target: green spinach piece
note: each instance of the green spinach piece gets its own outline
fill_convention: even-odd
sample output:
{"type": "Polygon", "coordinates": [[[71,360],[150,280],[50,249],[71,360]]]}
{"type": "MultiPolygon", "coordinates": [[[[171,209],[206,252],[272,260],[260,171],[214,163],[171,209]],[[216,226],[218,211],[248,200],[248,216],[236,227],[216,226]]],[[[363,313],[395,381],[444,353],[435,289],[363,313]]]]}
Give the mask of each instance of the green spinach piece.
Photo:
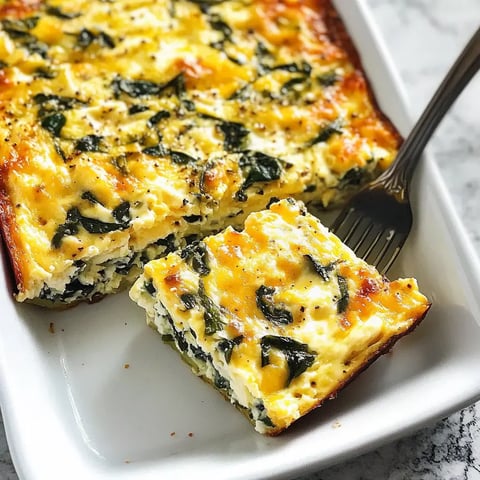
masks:
{"type": "Polygon", "coordinates": [[[112,158],[111,162],[114,166],[121,174],[125,176],[129,174],[128,161],[127,155],[126,154],[122,154],[112,158]]]}
{"type": "Polygon", "coordinates": [[[196,163],[197,159],[183,152],[170,150],[169,155],[172,161],[176,164],[183,165],[191,163],[196,163]]]}
{"type": "Polygon", "coordinates": [[[326,265],[323,265],[315,259],[314,259],[312,255],[308,254],[304,256],[309,262],[314,269],[317,274],[327,283],[330,279],[330,274],[335,268],[338,262],[332,262],[326,265]]]}
{"type": "Polygon", "coordinates": [[[156,294],[156,290],[152,280],[151,278],[148,282],[144,282],[144,284],[143,286],[146,291],[152,296],[154,296],[156,294]]]}
{"type": "Polygon", "coordinates": [[[130,201],[124,201],[112,210],[112,215],[116,222],[121,225],[127,228],[131,220],[130,209],[130,201]]]}
{"type": "Polygon", "coordinates": [[[200,215],[186,215],[188,216],[183,216],[183,219],[188,223],[195,223],[202,220],[202,216],[200,215]]]}
{"type": "Polygon", "coordinates": [[[291,312],[282,307],[275,304],[273,296],[275,292],[275,288],[262,285],[256,291],[256,303],[258,307],[267,320],[277,325],[287,325],[293,322],[293,317],[291,312]]]}
{"type": "Polygon", "coordinates": [[[35,16],[22,19],[5,19],[1,20],[2,28],[8,35],[12,39],[20,46],[27,49],[32,54],[38,54],[43,58],[47,58],[48,45],[40,41],[32,34],[29,32],[38,24],[39,17],[35,16]]]}
{"type": "MultiPolygon", "coordinates": [[[[87,217],[81,214],[77,206],[68,210],[65,223],[58,226],[56,232],[53,237],[51,243],[54,248],[59,248],[62,240],[64,236],[78,234],[80,224],[87,232],[94,234],[101,234],[127,229],[129,225],[130,218],[127,207],[129,208],[129,202],[123,202],[111,212],[113,217],[121,223],[105,222],[95,218],[87,217]]],[[[85,191],[81,198],[85,198],[85,191]]]]}
{"type": "Polygon", "coordinates": [[[219,389],[225,390],[229,390],[230,389],[230,385],[229,381],[225,378],[216,370],[215,369],[214,378],[214,386],[219,389]]]}
{"type": "Polygon", "coordinates": [[[337,311],[339,314],[343,313],[347,310],[349,303],[349,298],[348,283],[346,278],[338,274],[337,275],[337,280],[339,288],[340,293],[340,297],[337,302],[337,311]]]}
{"type": "Polygon", "coordinates": [[[75,151],[88,152],[99,152],[101,143],[104,137],[92,134],[83,137],[77,140],[75,147],[75,151]]]}
{"type": "Polygon", "coordinates": [[[190,310],[194,308],[197,304],[197,300],[195,295],[190,293],[184,293],[180,295],[180,299],[186,310],[190,310]]]}
{"type": "Polygon", "coordinates": [[[362,168],[354,167],[346,172],[339,181],[338,188],[343,189],[349,186],[358,186],[367,181],[368,177],[367,171],[362,168]]]}
{"type": "Polygon", "coordinates": [[[142,152],[148,155],[155,157],[165,157],[169,156],[173,163],[180,165],[184,165],[197,162],[197,159],[183,152],[171,150],[162,144],[160,142],[159,144],[143,149],[142,152]]]}
{"type": "Polygon", "coordinates": [[[147,122],[147,126],[150,128],[154,126],[160,122],[162,120],[170,117],[171,116],[170,112],[169,112],[165,110],[161,110],[149,118],[147,122]]]}
{"type": "Polygon", "coordinates": [[[241,201],[247,200],[244,191],[252,185],[258,182],[268,182],[276,180],[280,178],[283,170],[280,160],[258,151],[246,151],[241,156],[239,160],[239,165],[242,169],[245,179],[240,189],[236,194],[236,198],[241,201]]]}
{"type": "Polygon", "coordinates": [[[166,247],[163,253],[165,255],[172,252],[176,250],[175,235],[172,233],[167,236],[167,237],[160,239],[155,242],[155,245],[162,246],[166,247]]]}
{"type": "Polygon", "coordinates": [[[250,99],[251,95],[251,86],[250,84],[246,84],[237,90],[226,99],[229,100],[246,100],[250,99]]]}
{"type": "Polygon", "coordinates": [[[137,104],[133,104],[135,105],[130,106],[128,110],[128,114],[131,115],[143,112],[149,110],[149,107],[145,105],[137,104]]]}
{"type": "Polygon", "coordinates": [[[222,43],[230,40],[233,33],[233,31],[229,25],[217,14],[209,15],[208,21],[211,27],[219,32],[223,35],[222,43]]]}
{"type": "Polygon", "coordinates": [[[91,203],[94,204],[98,204],[103,206],[103,203],[90,191],[86,191],[82,193],[81,198],[87,200],[91,203]]]}
{"type": "Polygon", "coordinates": [[[225,150],[232,152],[240,150],[246,137],[248,136],[250,132],[242,123],[236,122],[221,121],[219,128],[223,132],[224,136],[224,146],[225,150]]]}
{"type": "Polygon", "coordinates": [[[240,335],[232,339],[224,339],[218,342],[217,349],[224,354],[224,357],[227,364],[231,363],[230,362],[234,347],[240,345],[244,338],[242,335],[240,335]]]}
{"type": "Polygon", "coordinates": [[[49,115],[58,114],[67,110],[70,110],[77,106],[84,106],[86,103],[73,97],[61,96],[53,94],[47,94],[39,93],[34,96],[33,100],[35,104],[39,105],[38,116],[42,119],[49,115]]]}
{"type": "Polygon", "coordinates": [[[312,146],[318,143],[326,142],[335,134],[342,134],[343,132],[341,127],[341,123],[339,120],[335,120],[321,128],[321,129],[318,135],[307,144],[310,146],[312,146]]]}
{"type": "Polygon", "coordinates": [[[134,98],[152,95],[158,95],[162,90],[162,85],[148,80],[131,80],[116,76],[112,81],[111,85],[115,98],[118,98],[122,92],[123,93],[134,98]]]}
{"type": "Polygon", "coordinates": [[[289,80],[281,86],[280,93],[282,94],[286,94],[293,91],[293,88],[297,85],[303,84],[306,80],[307,78],[303,76],[301,77],[295,77],[289,80]]]}
{"type": "Polygon", "coordinates": [[[283,70],[292,73],[301,73],[307,76],[311,74],[312,68],[308,62],[303,61],[299,64],[295,63],[283,64],[277,65],[270,68],[272,70],[283,70]]]}
{"type": "Polygon", "coordinates": [[[199,295],[200,303],[204,309],[205,335],[209,336],[212,335],[218,331],[223,329],[225,322],[223,319],[223,316],[220,309],[206,293],[204,285],[202,280],[200,278],[199,285],[199,295]]]}
{"type": "Polygon", "coordinates": [[[176,342],[178,349],[182,352],[186,352],[188,349],[189,345],[187,341],[186,340],[184,332],[176,328],[172,318],[169,314],[168,315],[167,313],[166,318],[172,330],[173,336],[176,342]]]}
{"type": "Polygon", "coordinates": [[[285,357],[289,371],[287,381],[285,387],[288,387],[292,380],[300,375],[313,365],[316,357],[316,352],[310,351],[308,345],[297,341],[289,337],[267,335],[262,338],[260,343],[261,349],[261,362],[262,368],[270,363],[269,354],[271,348],[275,348],[281,351],[285,357]]]}
{"type": "Polygon", "coordinates": [[[111,81],[111,87],[115,98],[119,98],[122,93],[123,93],[133,98],[155,95],[161,95],[169,91],[173,90],[174,94],[178,97],[187,110],[194,110],[195,108],[194,104],[186,98],[185,78],[183,72],[180,73],[167,82],[162,84],[147,80],[132,80],[123,78],[118,75],[111,81]]]}
{"type": "Polygon", "coordinates": [[[58,226],[54,235],[51,242],[52,246],[56,249],[58,249],[64,236],[75,235],[78,233],[79,229],[78,225],[80,218],[80,213],[77,207],[73,207],[67,211],[65,223],[58,226]]]}
{"type": "Polygon", "coordinates": [[[199,346],[192,344],[189,345],[190,350],[194,356],[196,358],[204,362],[211,361],[211,356],[203,351],[199,346]]]}
{"type": "Polygon", "coordinates": [[[35,71],[34,76],[36,78],[50,79],[54,79],[56,76],[56,72],[50,69],[42,67],[38,67],[35,71]]]}
{"type": "Polygon", "coordinates": [[[48,5],[45,10],[48,15],[54,16],[61,19],[67,20],[76,18],[80,16],[82,15],[79,13],[67,13],[60,9],[60,8],[56,6],[52,6],[48,5]]]}
{"type": "Polygon", "coordinates": [[[198,5],[203,13],[208,13],[209,8],[212,6],[218,5],[228,0],[187,0],[191,3],[198,5]]]}
{"type": "Polygon", "coordinates": [[[66,122],[66,118],[63,113],[57,112],[59,113],[53,113],[45,117],[41,122],[41,126],[48,131],[55,137],[60,137],[61,130],[65,126],[66,122]]]}
{"type": "Polygon", "coordinates": [[[169,149],[162,144],[160,142],[159,144],[143,149],[142,152],[146,154],[151,156],[160,158],[161,157],[165,157],[169,155],[169,149]]]}
{"type": "Polygon", "coordinates": [[[77,40],[77,45],[83,49],[87,49],[92,43],[96,43],[102,47],[107,47],[111,49],[115,48],[115,43],[112,37],[104,32],[95,33],[90,30],[84,28],[78,33],[77,40]]]}
{"type": "Polygon", "coordinates": [[[184,248],[180,251],[180,257],[185,260],[189,262],[195,272],[197,272],[201,276],[205,276],[210,273],[209,258],[207,248],[204,242],[199,241],[195,241],[184,248]]]}
{"type": "Polygon", "coordinates": [[[64,300],[68,298],[72,297],[76,294],[80,293],[82,297],[87,297],[95,288],[95,284],[85,284],[81,283],[79,279],[75,278],[65,285],[64,289],[60,297],[64,300]]]}
{"type": "Polygon", "coordinates": [[[265,407],[262,401],[263,400],[258,399],[254,404],[254,408],[257,410],[258,414],[257,418],[255,419],[263,423],[267,426],[272,428],[276,426],[275,425],[268,415],[265,407]]]}
{"type": "Polygon", "coordinates": [[[320,75],[316,77],[317,80],[320,84],[321,85],[325,87],[333,86],[339,79],[340,78],[337,73],[333,70],[328,72],[327,72],[320,75]]]}
{"type": "Polygon", "coordinates": [[[115,223],[111,222],[105,222],[95,218],[86,217],[82,215],[80,217],[80,223],[87,232],[94,234],[101,234],[108,233],[119,230],[123,230],[129,227],[128,225],[115,223]]]}
{"type": "Polygon", "coordinates": [[[121,275],[128,275],[134,265],[136,260],[137,260],[137,257],[134,253],[130,258],[122,259],[116,262],[115,263],[115,272],[121,275]]]}

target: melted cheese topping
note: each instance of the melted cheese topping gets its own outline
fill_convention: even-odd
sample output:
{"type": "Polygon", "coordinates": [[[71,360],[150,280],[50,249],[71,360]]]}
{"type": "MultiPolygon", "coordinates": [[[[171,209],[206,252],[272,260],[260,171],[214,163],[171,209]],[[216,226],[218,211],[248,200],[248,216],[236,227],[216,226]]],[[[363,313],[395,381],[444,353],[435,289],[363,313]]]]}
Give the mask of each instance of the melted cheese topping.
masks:
{"type": "MultiPolygon", "coordinates": [[[[211,2],[152,0],[80,1],[0,1],[0,154],[2,213],[6,238],[14,260],[20,300],[39,297],[67,302],[116,289],[120,281],[114,268],[99,269],[99,264],[131,261],[133,255],[174,233],[176,240],[193,234],[204,235],[233,223],[240,224],[248,213],[265,207],[270,198],[291,196],[328,205],[340,201],[349,190],[370,179],[391,162],[397,150],[398,134],[376,109],[355,55],[338,18],[327,0],[304,1],[238,0],[211,2]],[[124,221],[115,217],[114,210],[123,204],[124,221]],[[68,296],[79,280],[84,292],[68,296]],[[94,284],[112,281],[99,291],[94,284]]],[[[144,262],[135,257],[136,268],[144,262]]],[[[163,253],[154,247],[152,255],[163,253]]]]}
{"type": "Polygon", "coordinates": [[[194,367],[195,371],[212,382],[234,403],[250,412],[250,418],[261,433],[277,433],[332,395],[397,339],[412,329],[428,310],[428,300],[419,292],[415,279],[402,279],[389,282],[372,267],[359,259],[300,204],[289,199],[271,205],[270,209],[249,215],[241,232],[228,227],[224,232],[206,238],[198,245],[147,264],[144,273],[131,289],[131,297],[147,310],[147,318],[161,333],[173,335],[177,347],[194,367]]]}

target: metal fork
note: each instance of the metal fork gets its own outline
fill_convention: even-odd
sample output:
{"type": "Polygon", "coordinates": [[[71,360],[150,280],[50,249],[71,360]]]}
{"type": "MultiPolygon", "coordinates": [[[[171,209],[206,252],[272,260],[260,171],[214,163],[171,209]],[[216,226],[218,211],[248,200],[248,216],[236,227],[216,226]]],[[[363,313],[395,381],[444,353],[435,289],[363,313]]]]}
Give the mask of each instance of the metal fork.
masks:
{"type": "Polygon", "coordinates": [[[449,71],[400,149],[394,162],[377,178],[352,197],[329,229],[342,239],[357,255],[376,267],[384,275],[391,266],[406,240],[412,225],[412,212],[409,200],[409,188],[415,168],[418,164],[425,146],[438,125],[450,107],[480,67],[480,27],[473,36],[449,71]]]}

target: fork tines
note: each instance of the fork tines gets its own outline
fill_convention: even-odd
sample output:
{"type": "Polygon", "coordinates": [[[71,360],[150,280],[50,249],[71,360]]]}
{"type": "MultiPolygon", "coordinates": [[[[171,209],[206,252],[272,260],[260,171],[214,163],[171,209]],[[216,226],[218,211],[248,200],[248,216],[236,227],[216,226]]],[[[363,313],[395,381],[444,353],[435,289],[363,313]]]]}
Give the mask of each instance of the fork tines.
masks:
{"type": "Polygon", "coordinates": [[[373,265],[383,274],[387,272],[398,255],[409,233],[412,221],[409,203],[400,201],[391,194],[381,189],[371,190],[367,189],[356,195],[336,219],[330,230],[334,233],[361,258],[373,265]]]}

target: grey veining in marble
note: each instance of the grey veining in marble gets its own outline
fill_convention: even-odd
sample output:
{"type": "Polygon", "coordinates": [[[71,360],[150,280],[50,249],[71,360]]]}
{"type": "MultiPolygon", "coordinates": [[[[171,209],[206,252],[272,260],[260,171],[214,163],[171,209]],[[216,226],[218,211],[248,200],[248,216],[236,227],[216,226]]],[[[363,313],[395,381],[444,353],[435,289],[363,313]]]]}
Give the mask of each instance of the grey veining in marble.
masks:
{"type": "MultiPolygon", "coordinates": [[[[413,116],[418,116],[446,71],[470,36],[480,24],[480,0],[365,0],[370,8],[384,38],[388,49],[406,86],[413,116]]],[[[347,462],[301,478],[301,480],[446,480],[480,480],[480,402],[416,433],[347,462]]],[[[480,255],[480,76],[464,92],[438,130],[429,147],[438,163],[456,208],[465,225],[476,250],[480,255]]],[[[1,424],[0,429],[0,480],[13,480],[17,479],[1,424]]]]}

